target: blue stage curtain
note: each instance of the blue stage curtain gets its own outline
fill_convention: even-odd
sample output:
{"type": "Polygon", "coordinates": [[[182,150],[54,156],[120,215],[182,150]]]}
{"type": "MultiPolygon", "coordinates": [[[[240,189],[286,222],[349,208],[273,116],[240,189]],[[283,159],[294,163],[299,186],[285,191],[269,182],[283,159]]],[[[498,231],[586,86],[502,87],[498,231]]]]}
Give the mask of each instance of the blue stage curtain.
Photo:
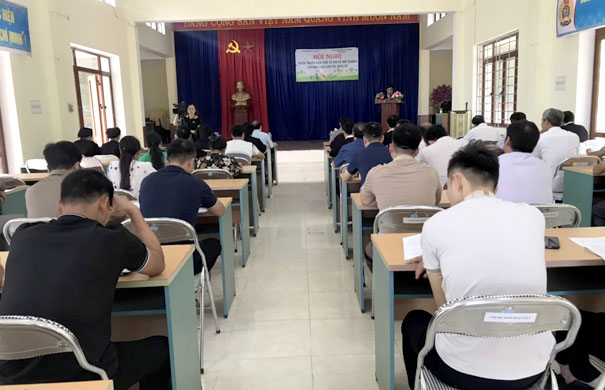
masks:
{"type": "Polygon", "coordinates": [[[217,31],[195,31],[193,32],[174,32],[177,81],[177,85],[179,101],[184,101],[188,103],[194,103],[198,109],[198,116],[205,122],[210,125],[213,131],[221,132],[221,108],[217,40],[217,31]]]}
{"type": "Polygon", "coordinates": [[[374,102],[375,94],[386,89],[387,84],[391,84],[405,96],[405,103],[401,109],[402,117],[417,123],[419,32],[418,24],[400,24],[396,25],[382,25],[265,29],[266,75],[269,117],[271,132],[276,140],[312,140],[327,139],[329,131],[338,126],[339,116],[346,115],[355,121],[380,121],[381,116],[380,109],[374,102]],[[337,48],[342,47],[359,47],[359,81],[297,83],[295,75],[295,49],[337,48]]]}

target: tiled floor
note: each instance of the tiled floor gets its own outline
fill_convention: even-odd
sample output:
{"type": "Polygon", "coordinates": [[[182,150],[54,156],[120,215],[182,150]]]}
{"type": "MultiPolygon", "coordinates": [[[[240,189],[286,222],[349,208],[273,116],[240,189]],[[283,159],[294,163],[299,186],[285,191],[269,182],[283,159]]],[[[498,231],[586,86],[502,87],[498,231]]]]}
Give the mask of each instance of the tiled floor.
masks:
{"type": "MultiPolygon", "coordinates": [[[[220,318],[221,333],[215,335],[211,315],[206,314],[206,358],[203,379],[204,389],[216,390],[233,389],[377,389],[374,372],[374,325],[369,313],[361,314],[353,288],[353,270],[351,260],[346,260],[339,244],[339,237],[333,231],[324,193],[321,151],[300,152],[282,152],[278,155],[280,180],[260,221],[260,230],[257,237],[252,239],[251,256],[246,268],[239,266],[236,271],[237,295],[228,319],[220,318]]],[[[407,389],[400,346],[396,355],[397,389],[407,389]]],[[[213,272],[213,287],[218,308],[221,307],[219,266],[213,272]]]]}

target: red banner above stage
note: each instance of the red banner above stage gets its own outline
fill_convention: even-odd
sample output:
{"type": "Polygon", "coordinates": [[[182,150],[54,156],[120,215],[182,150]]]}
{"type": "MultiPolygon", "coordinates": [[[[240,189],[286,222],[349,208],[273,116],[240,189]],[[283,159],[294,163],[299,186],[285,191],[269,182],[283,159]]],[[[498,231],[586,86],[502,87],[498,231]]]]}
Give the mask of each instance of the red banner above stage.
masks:
{"type": "Polygon", "coordinates": [[[194,31],[217,30],[251,29],[266,28],[304,27],[317,26],[346,25],[389,24],[418,23],[418,15],[389,15],[387,16],[362,16],[340,17],[306,18],[280,19],[240,20],[204,21],[177,23],[173,23],[174,31],[194,31]]]}
{"type": "Polygon", "coordinates": [[[251,108],[248,113],[248,121],[258,120],[262,122],[263,130],[269,132],[269,127],[267,109],[267,100],[265,70],[265,55],[264,30],[232,30],[218,32],[218,59],[220,82],[222,117],[222,133],[227,139],[231,139],[230,129],[234,124],[233,104],[231,97],[236,91],[236,81],[244,81],[245,89],[251,96],[251,108]]]}

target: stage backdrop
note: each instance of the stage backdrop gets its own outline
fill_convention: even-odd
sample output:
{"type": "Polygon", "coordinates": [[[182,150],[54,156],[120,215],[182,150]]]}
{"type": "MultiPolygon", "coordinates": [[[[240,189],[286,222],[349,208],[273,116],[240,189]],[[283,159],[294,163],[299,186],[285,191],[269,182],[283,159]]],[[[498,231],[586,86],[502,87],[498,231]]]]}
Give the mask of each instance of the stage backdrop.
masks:
{"type": "Polygon", "coordinates": [[[210,125],[213,131],[221,131],[221,100],[219,75],[217,36],[217,31],[197,31],[195,32],[175,32],[174,36],[175,42],[175,50],[178,97],[179,101],[196,104],[199,117],[205,122],[210,125]]]}
{"type": "Polygon", "coordinates": [[[419,32],[417,23],[416,24],[386,25],[269,29],[265,30],[265,41],[268,108],[272,134],[276,140],[310,140],[327,139],[329,131],[338,126],[339,116],[346,115],[355,121],[380,121],[380,107],[373,103],[375,94],[391,84],[405,95],[405,103],[402,108],[402,117],[417,122],[419,32]],[[300,49],[338,48],[343,47],[359,47],[359,80],[318,83],[297,83],[294,51],[300,49]]]}

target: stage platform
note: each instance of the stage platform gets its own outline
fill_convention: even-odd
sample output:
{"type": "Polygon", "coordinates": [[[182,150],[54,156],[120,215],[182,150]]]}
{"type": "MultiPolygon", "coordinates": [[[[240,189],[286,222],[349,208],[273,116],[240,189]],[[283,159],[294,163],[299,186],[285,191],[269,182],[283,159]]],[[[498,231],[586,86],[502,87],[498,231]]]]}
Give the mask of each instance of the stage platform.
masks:
{"type": "Polygon", "coordinates": [[[287,151],[310,150],[323,150],[323,141],[319,140],[317,141],[277,141],[278,145],[277,150],[282,151],[287,151]]]}

